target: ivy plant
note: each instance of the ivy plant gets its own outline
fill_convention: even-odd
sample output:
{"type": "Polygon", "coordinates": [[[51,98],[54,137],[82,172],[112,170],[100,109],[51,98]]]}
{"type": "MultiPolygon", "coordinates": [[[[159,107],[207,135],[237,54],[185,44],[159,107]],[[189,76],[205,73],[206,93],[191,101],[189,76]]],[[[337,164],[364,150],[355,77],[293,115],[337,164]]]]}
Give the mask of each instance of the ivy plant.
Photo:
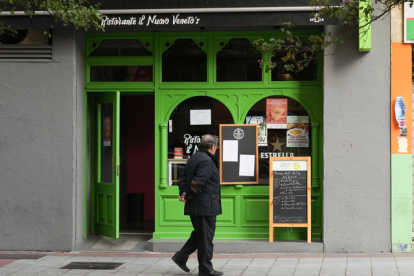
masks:
{"type": "Polygon", "coordinates": [[[408,1],[412,7],[414,0],[342,0],[339,5],[334,5],[331,0],[310,0],[310,5],[316,8],[313,16],[317,19],[322,16],[326,16],[339,19],[341,25],[350,27],[349,31],[338,37],[329,32],[324,32],[320,34],[303,37],[296,35],[294,29],[295,25],[294,22],[285,22],[281,28],[282,38],[272,38],[267,41],[263,39],[259,39],[254,42],[256,47],[268,53],[272,56],[272,60],[260,60],[260,65],[266,67],[266,72],[279,66],[283,66],[285,71],[297,72],[302,70],[310,64],[316,61],[318,54],[322,52],[326,48],[335,45],[344,43],[345,37],[355,33],[362,29],[362,36],[364,31],[368,30],[367,26],[380,19],[389,15],[392,9],[401,5],[408,1]],[[273,58],[277,55],[278,59],[273,58]]]}

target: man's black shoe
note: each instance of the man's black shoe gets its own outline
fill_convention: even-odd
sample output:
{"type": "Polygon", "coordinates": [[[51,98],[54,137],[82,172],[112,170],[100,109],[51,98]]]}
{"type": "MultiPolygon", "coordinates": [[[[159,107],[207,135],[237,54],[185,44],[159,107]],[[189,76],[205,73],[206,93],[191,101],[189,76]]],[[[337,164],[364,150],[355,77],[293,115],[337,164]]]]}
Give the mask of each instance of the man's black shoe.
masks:
{"type": "Polygon", "coordinates": [[[178,261],[174,255],[172,258],[173,262],[174,262],[184,271],[188,273],[190,272],[190,269],[185,265],[187,264],[178,261]]]}
{"type": "Polygon", "coordinates": [[[197,275],[202,276],[219,276],[224,274],[223,272],[219,271],[211,270],[213,271],[211,271],[207,273],[200,273],[197,275]]]}

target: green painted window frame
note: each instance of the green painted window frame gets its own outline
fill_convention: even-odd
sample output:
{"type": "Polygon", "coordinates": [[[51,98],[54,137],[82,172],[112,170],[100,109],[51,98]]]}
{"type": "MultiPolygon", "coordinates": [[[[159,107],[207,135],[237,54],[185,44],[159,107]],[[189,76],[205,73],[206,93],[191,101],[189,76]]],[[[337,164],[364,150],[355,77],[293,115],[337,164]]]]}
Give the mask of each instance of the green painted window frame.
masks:
{"type": "MultiPolygon", "coordinates": [[[[242,82],[216,82],[216,53],[223,48],[217,44],[223,40],[227,42],[233,38],[248,38],[252,43],[255,39],[262,38],[266,39],[275,38],[283,38],[281,32],[277,31],[267,31],[263,32],[198,32],[162,33],[139,33],[93,34],[88,34],[86,41],[86,63],[85,82],[86,90],[94,90],[105,91],[100,89],[103,86],[112,90],[113,84],[121,91],[124,87],[128,91],[135,87],[140,90],[144,87],[152,90],[157,85],[160,90],[171,89],[185,89],[232,88],[242,87],[246,89],[253,88],[253,89],[271,87],[276,89],[281,88],[293,88],[307,86],[321,86],[322,82],[323,70],[322,66],[318,66],[318,79],[314,81],[271,81],[271,74],[265,72],[263,67],[262,81],[242,82]],[[197,43],[204,42],[203,50],[207,52],[207,82],[162,82],[162,54],[168,47],[165,46],[165,42],[173,42],[177,39],[192,39],[197,43]],[[133,83],[119,82],[115,83],[105,82],[98,84],[90,81],[90,66],[96,66],[99,65],[128,65],[145,66],[154,65],[153,80],[153,85],[146,83],[133,83]],[[92,44],[107,39],[130,39],[133,38],[142,39],[145,41],[151,41],[151,51],[153,51],[153,57],[89,57],[88,55],[93,49],[92,44]]],[[[297,36],[307,37],[320,31],[312,30],[297,31],[297,36]]],[[[318,65],[323,64],[323,53],[318,56],[318,65]]],[[[262,57],[266,60],[270,60],[270,54],[264,54],[262,57]]]]}
{"type": "MultiPolygon", "coordinates": [[[[219,38],[262,38],[266,39],[281,37],[281,33],[276,31],[265,31],[261,32],[220,32],[120,33],[103,34],[93,33],[87,34],[86,41],[85,76],[85,94],[96,92],[113,92],[120,91],[122,95],[155,94],[155,140],[159,142],[155,143],[155,195],[156,199],[155,228],[154,238],[186,238],[191,225],[185,218],[173,223],[161,217],[162,197],[175,199],[177,195],[176,187],[167,185],[168,173],[168,157],[162,155],[167,145],[168,118],[171,110],[181,102],[189,97],[198,96],[207,96],[214,97],[225,105],[230,111],[234,119],[234,123],[243,123],[247,112],[255,102],[241,104],[240,99],[247,95],[254,101],[269,96],[285,96],[293,98],[305,106],[309,113],[309,109],[315,109],[314,101],[323,104],[323,53],[318,55],[318,79],[314,81],[271,81],[271,74],[266,73],[263,68],[263,82],[215,82],[215,48],[213,42],[219,38]],[[162,41],[183,38],[199,39],[201,37],[207,38],[206,42],[208,71],[207,82],[181,83],[169,83],[161,82],[162,41]],[[87,53],[92,48],[89,44],[102,39],[128,39],[132,37],[143,37],[152,41],[153,57],[88,57],[87,53]],[[125,82],[91,83],[89,79],[89,69],[91,65],[153,65],[153,83],[149,84],[145,82],[125,82]],[[166,95],[172,99],[166,104],[162,102],[162,97],[166,95]]],[[[312,196],[319,197],[323,203],[323,140],[323,129],[321,129],[323,118],[322,110],[314,110],[314,118],[311,122],[313,127],[320,129],[317,147],[312,146],[317,152],[319,159],[312,169],[313,177],[318,176],[312,183],[312,196]]],[[[243,234],[232,233],[236,227],[252,226],[252,233],[261,238],[268,225],[250,223],[239,210],[235,214],[240,221],[231,222],[219,220],[217,225],[224,228],[223,233],[218,233],[217,238],[244,238],[243,234]]],[[[223,188],[223,196],[240,201],[240,197],[250,194],[254,197],[265,198],[268,193],[268,187],[258,186],[235,185],[223,188]]],[[[313,232],[312,237],[316,239],[322,239],[322,205],[317,214],[312,214],[312,218],[319,217],[318,233],[313,232]]],[[[296,31],[299,36],[307,36],[322,32],[319,30],[296,31]]],[[[270,55],[264,55],[263,59],[270,60],[270,55]]],[[[85,148],[87,148],[87,139],[85,135],[85,148]]],[[[85,207],[88,202],[85,193],[85,207]]],[[[85,188],[88,181],[85,175],[85,188]]]]}

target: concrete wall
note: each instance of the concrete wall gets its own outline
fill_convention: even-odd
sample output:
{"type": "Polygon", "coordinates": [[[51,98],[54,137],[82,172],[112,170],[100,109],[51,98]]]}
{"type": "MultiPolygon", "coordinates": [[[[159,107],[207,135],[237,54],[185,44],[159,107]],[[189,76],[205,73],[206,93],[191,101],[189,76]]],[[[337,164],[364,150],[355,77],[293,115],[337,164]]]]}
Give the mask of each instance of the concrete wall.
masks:
{"type": "MultiPolygon", "coordinates": [[[[353,33],[345,38],[346,44],[335,49],[330,48],[325,51],[324,75],[324,252],[390,252],[391,248],[390,177],[390,20],[388,16],[383,20],[376,21],[372,26],[372,51],[362,54],[358,50],[358,33],[353,33]],[[334,56],[328,56],[335,51],[334,56]]],[[[330,26],[325,28],[338,36],[350,30],[335,26],[330,26]]]]}
{"type": "Polygon", "coordinates": [[[74,46],[76,50],[74,53],[76,65],[74,65],[75,71],[74,81],[75,89],[74,87],[75,108],[74,113],[76,126],[74,130],[76,133],[75,145],[76,155],[75,159],[76,165],[76,174],[74,175],[75,181],[73,185],[75,190],[75,196],[76,204],[74,204],[74,220],[75,224],[73,236],[73,241],[72,248],[75,248],[84,242],[84,220],[86,205],[85,207],[84,196],[85,191],[84,186],[84,163],[85,161],[84,154],[86,150],[84,145],[85,123],[85,89],[84,91],[85,83],[85,32],[80,31],[76,33],[76,40],[74,40],[74,46]]]}
{"type": "Polygon", "coordinates": [[[83,68],[83,61],[77,59],[75,31],[54,31],[53,36],[53,52],[54,61],[49,63],[0,63],[0,250],[70,250],[82,240],[83,218],[83,89],[77,86],[82,84],[76,74],[79,62],[83,68]]]}

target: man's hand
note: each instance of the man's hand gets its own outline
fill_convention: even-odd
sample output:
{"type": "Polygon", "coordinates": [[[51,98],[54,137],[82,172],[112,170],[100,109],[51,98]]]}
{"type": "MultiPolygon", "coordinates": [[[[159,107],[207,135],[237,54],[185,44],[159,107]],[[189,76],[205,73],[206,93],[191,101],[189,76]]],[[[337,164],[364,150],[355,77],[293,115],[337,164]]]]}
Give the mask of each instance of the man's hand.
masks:
{"type": "Polygon", "coordinates": [[[185,198],[186,192],[185,192],[179,196],[179,201],[184,202],[186,202],[185,198]]]}
{"type": "Polygon", "coordinates": [[[194,178],[190,184],[190,189],[191,189],[193,193],[197,193],[199,192],[198,188],[198,184],[196,180],[194,178]]]}

